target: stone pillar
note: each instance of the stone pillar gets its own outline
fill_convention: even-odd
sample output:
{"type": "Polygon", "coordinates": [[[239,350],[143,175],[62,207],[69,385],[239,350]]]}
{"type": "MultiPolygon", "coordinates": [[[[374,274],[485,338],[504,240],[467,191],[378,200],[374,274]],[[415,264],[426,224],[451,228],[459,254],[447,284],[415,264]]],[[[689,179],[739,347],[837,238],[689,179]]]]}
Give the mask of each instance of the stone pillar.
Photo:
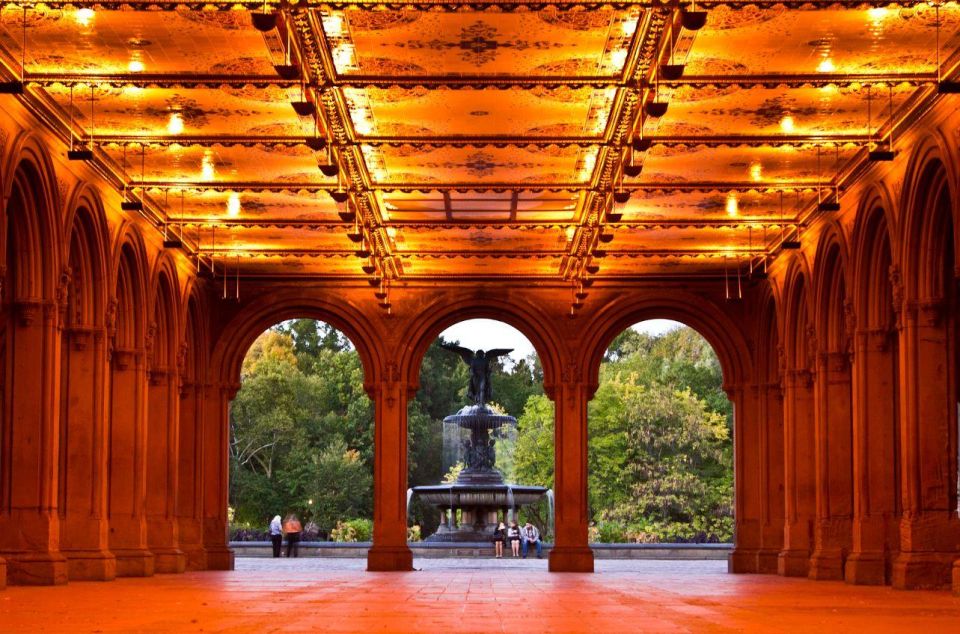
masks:
{"type": "Polygon", "coordinates": [[[783,548],[784,530],[784,452],[783,429],[783,397],[782,388],[779,383],[767,383],[761,385],[760,412],[760,427],[762,454],[764,458],[760,473],[761,511],[763,521],[757,571],[766,574],[776,574],[778,569],[778,555],[783,548]]]}
{"type": "Polygon", "coordinates": [[[55,303],[37,300],[18,302],[9,307],[12,312],[6,331],[7,366],[4,416],[8,416],[0,457],[5,473],[6,490],[0,491],[0,556],[6,557],[8,578],[11,584],[49,585],[66,583],[68,575],[67,561],[59,551],[60,532],[58,511],[59,407],[60,341],[57,322],[58,307],[55,303]]]}
{"type": "Polygon", "coordinates": [[[203,406],[202,391],[195,382],[184,383],[180,389],[179,440],[177,514],[179,545],[187,559],[187,570],[202,570],[207,568],[206,556],[203,544],[202,516],[203,484],[202,462],[203,446],[202,437],[203,406]]]}
{"type": "Polygon", "coordinates": [[[116,574],[116,559],[109,549],[109,525],[107,519],[107,436],[105,406],[107,395],[105,376],[107,372],[105,330],[74,326],[63,331],[62,352],[64,363],[61,382],[61,426],[62,434],[60,488],[61,552],[67,556],[70,580],[112,580],[116,574]]]}
{"type": "Polygon", "coordinates": [[[814,449],[812,420],[813,416],[812,374],[807,368],[798,368],[786,372],[784,395],[784,468],[785,509],[784,546],[778,557],[778,574],[786,576],[807,576],[810,551],[812,542],[812,524],[815,513],[814,449]]]}
{"type": "Polygon", "coordinates": [[[407,544],[407,512],[406,505],[407,461],[407,416],[408,386],[402,381],[400,372],[395,364],[390,363],[380,376],[380,382],[367,391],[374,401],[375,417],[374,442],[374,499],[373,542],[368,554],[367,571],[408,571],[413,569],[412,553],[407,544]]]}
{"type": "Polygon", "coordinates": [[[726,392],[733,405],[734,419],[733,443],[734,447],[734,499],[735,545],[728,561],[728,571],[734,573],[755,573],[759,571],[759,556],[762,539],[762,496],[764,459],[766,451],[762,444],[759,389],[756,384],[745,388],[741,386],[727,387],[726,392]]]}
{"type": "Polygon", "coordinates": [[[229,485],[229,415],[230,403],[240,388],[240,384],[218,384],[204,387],[204,408],[202,449],[203,515],[202,537],[207,570],[232,570],[234,566],[234,552],[228,548],[228,521],[227,512],[229,485]]]}
{"type": "Polygon", "coordinates": [[[957,476],[956,438],[957,420],[957,402],[951,382],[955,380],[949,347],[952,343],[946,318],[944,302],[938,298],[907,303],[903,310],[900,337],[900,362],[901,374],[900,407],[901,484],[903,512],[900,528],[900,551],[894,562],[891,583],[898,588],[931,588],[949,586],[952,566],[960,547],[960,529],[953,494],[957,476]]]}
{"type": "Polygon", "coordinates": [[[594,556],[588,544],[588,486],[587,482],[588,466],[587,404],[595,389],[578,376],[575,366],[568,366],[564,369],[562,381],[553,388],[555,404],[555,544],[549,555],[549,570],[553,572],[594,572],[594,556]]]}
{"type": "Polygon", "coordinates": [[[145,354],[143,349],[113,349],[111,357],[111,409],[109,439],[109,513],[110,549],[117,559],[117,576],[150,576],[154,574],[155,560],[147,545],[147,525],[145,509],[146,479],[146,425],[145,416],[146,382],[145,354]]]}
{"type": "Polygon", "coordinates": [[[899,534],[898,530],[896,480],[897,458],[896,365],[891,344],[893,333],[885,329],[875,330],[858,330],[855,339],[855,358],[853,378],[853,451],[854,509],[852,529],[852,549],[845,565],[845,578],[848,583],[882,585],[887,581],[887,570],[898,547],[899,534]]]}
{"type": "Polygon", "coordinates": [[[146,500],[148,547],[155,557],[155,571],[159,573],[180,573],[186,569],[186,554],[179,548],[178,527],[175,514],[178,489],[178,419],[177,374],[169,368],[155,366],[149,371],[146,469],[147,473],[146,500]]]}
{"type": "Polygon", "coordinates": [[[844,562],[850,548],[853,498],[851,474],[852,446],[850,378],[849,356],[845,350],[818,354],[818,368],[815,392],[816,520],[814,527],[814,550],[810,561],[809,578],[821,580],[838,580],[844,577],[844,562]]]}

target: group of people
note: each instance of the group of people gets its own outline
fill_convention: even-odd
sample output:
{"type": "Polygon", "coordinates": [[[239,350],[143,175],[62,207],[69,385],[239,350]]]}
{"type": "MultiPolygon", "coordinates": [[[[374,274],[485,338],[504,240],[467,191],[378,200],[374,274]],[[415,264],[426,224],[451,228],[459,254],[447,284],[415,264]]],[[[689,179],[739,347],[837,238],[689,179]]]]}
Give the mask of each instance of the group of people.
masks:
{"type": "Polygon", "coordinates": [[[287,542],[286,557],[298,557],[299,551],[299,545],[302,529],[301,523],[295,514],[289,514],[282,522],[280,515],[275,515],[271,521],[269,527],[270,541],[271,539],[273,550],[273,557],[277,558],[281,557],[282,544],[285,536],[287,542]]]}
{"type": "Polygon", "coordinates": [[[516,521],[512,521],[508,527],[501,521],[494,533],[495,558],[503,558],[505,544],[509,543],[512,556],[526,558],[530,547],[534,546],[538,558],[542,558],[542,540],[537,527],[528,522],[523,527],[519,527],[516,521]]]}

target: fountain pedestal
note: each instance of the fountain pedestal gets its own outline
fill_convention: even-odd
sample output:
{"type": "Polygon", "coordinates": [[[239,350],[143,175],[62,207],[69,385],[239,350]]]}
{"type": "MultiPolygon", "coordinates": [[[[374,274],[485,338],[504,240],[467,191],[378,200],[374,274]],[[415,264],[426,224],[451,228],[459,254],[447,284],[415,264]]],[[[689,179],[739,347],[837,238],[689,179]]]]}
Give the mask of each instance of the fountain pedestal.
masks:
{"type": "Polygon", "coordinates": [[[499,511],[505,514],[521,507],[537,503],[547,492],[546,487],[513,485],[504,482],[503,475],[495,466],[496,461],[494,443],[497,432],[507,426],[516,427],[515,417],[496,413],[484,405],[470,405],[444,419],[444,424],[464,431],[459,440],[458,453],[464,465],[455,483],[413,487],[412,494],[441,510],[444,520],[436,532],[427,538],[427,542],[474,542],[491,541],[497,524],[499,511]],[[460,521],[456,520],[460,510],[460,521]]]}

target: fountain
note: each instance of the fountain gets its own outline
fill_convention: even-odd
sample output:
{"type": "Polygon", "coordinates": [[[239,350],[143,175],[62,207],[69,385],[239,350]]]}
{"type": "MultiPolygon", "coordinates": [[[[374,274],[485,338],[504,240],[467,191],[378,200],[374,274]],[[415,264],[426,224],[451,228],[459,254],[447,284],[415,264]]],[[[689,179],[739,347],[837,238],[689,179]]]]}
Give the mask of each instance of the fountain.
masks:
{"type": "Polygon", "coordinates": [[[517,420],[512,416],[496,412],[486,404],[491,395],[489,361],[511,350],[499,349],[473,352],[459,346],[443,345],[447,349],[460,354],[471,369],[471,379],[468,395],[474,402],[444,419],[444,455],[459,461],[464,466],[453,483],[413,487],[411,494],[442,511],[439,529],[425,540],[432,542],[486,542],[491,540],[498,521],[498,512],[515,515],[517,508],[537,503],[548,491],[545,487],[517,485],[506,483],[501,472],[496,467],[495,441],[503,436],[505,432],[516,428],[517,420]],[[457,510],[461,516],[457,522],[457,510]]]}

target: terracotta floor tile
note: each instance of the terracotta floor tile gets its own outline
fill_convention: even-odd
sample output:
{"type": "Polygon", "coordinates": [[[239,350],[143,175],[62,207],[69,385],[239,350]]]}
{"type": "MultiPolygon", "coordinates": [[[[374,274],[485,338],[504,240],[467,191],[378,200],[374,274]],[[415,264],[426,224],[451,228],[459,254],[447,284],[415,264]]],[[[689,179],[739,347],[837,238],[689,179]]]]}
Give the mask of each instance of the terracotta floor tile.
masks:
{"type": "Polygon", "coordinates": [[[490,633],[569,632],[784,632],[923,633],[960,632],[960,600],[945,592],[899,592],[888,588],[851,586],[837,582],[818,582],[761,575],[726,575],[722,561],[598,561],[596,574],[550,574],[535,560],[522,567],[491,560],[418,560],[418,573],[365,573],[363,560],[238,560],[236,571],[161,575],[145,579],[122,579],[109,583],[75,582],[63,587],[11,587],[0,593],[0,631],[5,632],[290,632],[475,632],[490,633]]]}

